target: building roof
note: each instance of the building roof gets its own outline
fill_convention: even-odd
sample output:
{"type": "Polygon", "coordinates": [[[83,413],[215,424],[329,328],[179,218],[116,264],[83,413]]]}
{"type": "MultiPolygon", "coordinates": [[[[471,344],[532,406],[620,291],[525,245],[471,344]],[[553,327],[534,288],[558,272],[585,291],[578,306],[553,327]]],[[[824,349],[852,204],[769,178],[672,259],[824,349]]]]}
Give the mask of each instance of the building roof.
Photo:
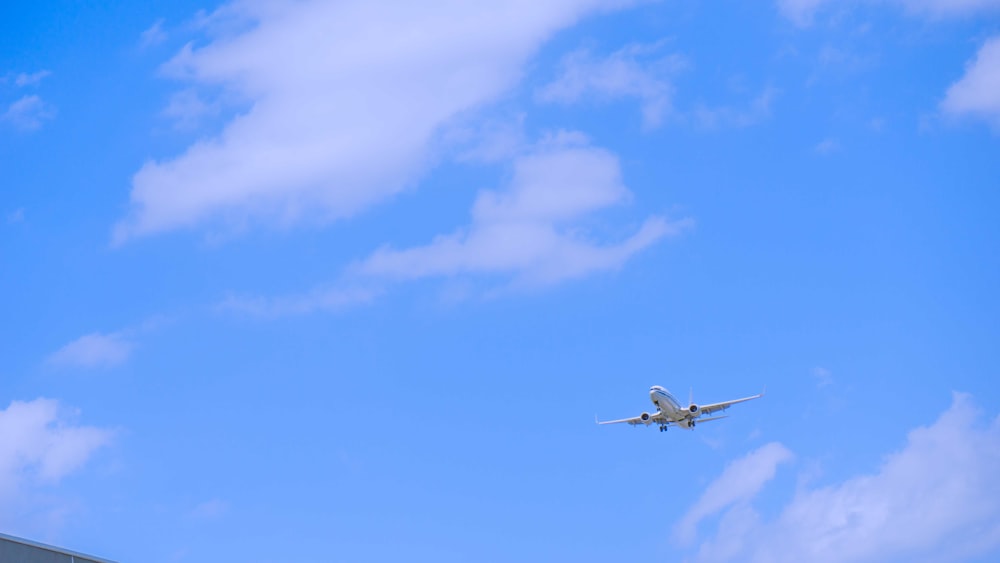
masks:
{"type": "Polygon", "coordinates": [[[11,560],[44,563],[60,563],[64,562],[75,563],[116,563],[113,561],[21,538],[0,533],[0,560],[5,561],[11,560]],[[16,556],[16,559],[7,559],[12,556],[16,556]]]}

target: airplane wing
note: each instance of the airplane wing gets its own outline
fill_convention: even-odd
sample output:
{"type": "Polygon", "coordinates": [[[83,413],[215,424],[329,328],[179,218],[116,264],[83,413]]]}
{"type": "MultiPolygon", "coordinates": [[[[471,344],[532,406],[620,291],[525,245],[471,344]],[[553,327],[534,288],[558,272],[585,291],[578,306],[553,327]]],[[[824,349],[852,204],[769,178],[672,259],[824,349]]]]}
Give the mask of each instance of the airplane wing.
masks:
{"type": "Polygon", "coordinates": [[[654,423],[662,423],[661,419],[662,417],[658,414],[650,414],[646,420],[639,416],[623,419],[607,421],[600,421],[595,417],[595,422],[600,425],[626,423],[633,426],[641,424],[646,425],[654,423]]]}
{"type": "Polygon", "coordinates": [[[703,415],[709,415],[715,412],[727,410],[732,405],[748,401],[762,397],[764,393],[763,391],[762,393],[744,398],[699,406],[699,412],[703,415]]]}

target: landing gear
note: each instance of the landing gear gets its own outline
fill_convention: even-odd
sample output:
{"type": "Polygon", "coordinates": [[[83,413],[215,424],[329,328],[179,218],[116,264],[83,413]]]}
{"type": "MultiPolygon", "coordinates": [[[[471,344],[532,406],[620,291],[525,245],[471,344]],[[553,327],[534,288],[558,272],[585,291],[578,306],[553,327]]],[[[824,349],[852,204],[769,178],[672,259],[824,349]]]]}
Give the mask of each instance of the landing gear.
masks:
{"type": "Polygon", "coordinates": [[[662,432],[666,431],[667,430],[667,426],[665,425],[660,425],[659,427],[659,431],[662,432]]]}

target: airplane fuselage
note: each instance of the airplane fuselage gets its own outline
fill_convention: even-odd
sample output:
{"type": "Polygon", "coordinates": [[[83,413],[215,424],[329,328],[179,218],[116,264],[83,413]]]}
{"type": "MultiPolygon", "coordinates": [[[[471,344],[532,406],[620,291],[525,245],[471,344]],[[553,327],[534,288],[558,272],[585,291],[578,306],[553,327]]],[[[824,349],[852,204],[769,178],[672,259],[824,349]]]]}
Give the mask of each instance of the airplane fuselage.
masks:
{"type": "Polygon", "coordinates": [[[666,388],[657,385],[650,388],[650,398],[659,413],[665,418],[672,422],[676,423],[681,427],[689,429],[694,426],[693,421],[698,414],[698,406],[693,404],[685,408],[666,388]]]}

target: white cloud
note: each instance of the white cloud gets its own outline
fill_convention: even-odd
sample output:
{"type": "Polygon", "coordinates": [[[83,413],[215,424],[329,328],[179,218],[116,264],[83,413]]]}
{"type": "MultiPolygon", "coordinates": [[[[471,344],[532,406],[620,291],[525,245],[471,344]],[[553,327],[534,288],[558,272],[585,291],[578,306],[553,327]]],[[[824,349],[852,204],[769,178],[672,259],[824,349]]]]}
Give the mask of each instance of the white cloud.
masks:
{"type": "Polygon", "coordinates": [[[944,17],[963,16],[985,11],[995,10],[1000,7],[1000,0],[894,0],[908,11],[936,17],[944,17]]]}
{"type": "Polygon", "coordinates": [[[140,47],[145,48],[154,46],[160,44],[166,40],[168,36],[165,30],[162,28],[164,21],[163,19],[159,19],[140,34],[140,47]]]}
{"type": "Polygon", "coordinates": [[[991,122],[1000,129],[1000,36],[989,39],[981,48],[973,61],[967,64],[964,76],[949,88],[941,107],[947,113],[958,116],[965,115],[978,117],[991,122]]]}
{"type": "Polygon", "coordinates": [[[831,385],[833,382],[832,372],[826,368],[820,367],[814,367],[812,373],[818,387],[825,387],[831,385]]]}
{"type": "Polygon", "coordinates": [[[111,443],[114,433],[107,429],[81,425],[76,422],[77,413],[61,406],[57,401],[42,398],[31,401],[14,401],[5,409],[0,409],[0,527],[9,532],[21,535],[51,534],[71,515],[79,509],[79,502],[60,493],[59,485],[62,479],[81,470],[95,452],[111,443]]]}
{"type": "Polygon", "coordinates": [[[753,498],[767,482],[775,476],[777,466],[791,460],[793,456],[789,450],[777,442],[772,442],[729,464],[718,478],[710,484],[695,504],[686,513],[675,528],[675,535],[681,542],[688,542],[694,539],[698,524],[705,518],[713,515],[735,503],[753,498]]]}
{"type": "Polygon", "coordinates": [[[713,128],[723,126],[748,127],[762,121],[771,115],[771,105],[777,93],[775,88],[765,88],[761,93],[752,99],[746,107],[696,105],[692,113],[697,123],[704,127],[713,128]]]}
{"type": "Polygon", "coordinates": [[[433,277],[458,278],[459,284],[446,287],[446,300],[462,300],[476,293],[470,278],[499,282],[498,289],[534,288],[621,267],[631,256],[666,236],[675,235],[694,225],[690,218],[672,222],[654,215],[622,237],[620,228],[613,228],[613,243],[600,242],[593,215],[602,210],[629,202],[632,196],[622,182],[618,159],[611,152],[591,146],[581,133],[559,132],[528,148],[505,145],[503,152],[518,150],[522,154],[514,160],[509,185],[504,189],[480,191],[472,208],[472,224],[449,235],[438,236],[427,245],[404,249],[383,246],[365,259],[350,266],[338,284],[303,294],[276,297],[230,296],[218,305],[219,310],[269,317],[304,314],[320,311],[334,312],[373,301],[382,291],[376,287],[390,281],[402,281],[433,277]]]}
{"type": "Polygon", "coordinates": [[[132,349],[132,344],[122,332],[106,334],[94,333],[85,335],[67,344],[51,355],[48,360],[52,364],[61,366],[94,367],[114,366],[122,363],[128,359],[132,349]]]}
{"type": "Polygon", "coordinates": [[[460,148],[456,158],[461,161],[492,163],[506,161],[516,156],[525,144],[524,113],[495,119],[481,120],[471,126],[467,124],[456,126],[445,132],[446,140],[460,148]]]}
{"type": "Polygon", "coordinates": [[[177,129],[186,130],[196,129],[204,119],[218,115],[221,110],[219,103],[206,101],[196,89],[190,88],[172,94],[167,106],[163,111],[163,115],[174,121],[174,125],[177,129]]]}
{"type": "Polygon", "coordinates": [[[37,95],[26,95],[11,103],[4,113],[0,114],[0,121],[5,121],[22,130],[29,131],[39,129],[44,121],[51,119],[56,115],[53,107],[45,102],[37,95]]]}
{"type": "MultiPolygon", "coordinates": [[[[891,3],[897,4],[907,12],[932,18],[957,17],[965,16],[981,12],[996,10],[1000,7],[1000,0],[892,0],[891,3]]],[[[836,4],[846,4],[846,2],[835,0],[776,0],[779,12],[798,26],[805,27],[812,23],[816,13],[825,6],[836,4]]]]}
{"type": "Polygon", "coordinates": [[[686,66],[685,60],[678,55],[672,54],[649,60],[639,60],[653,54],[661,48],[658,44],[649,46],[639,45],[630,45],[604,58],[596,58],[587,50],[579,50],[568,55],[562,60],[559,76],[552,82],[542,88],[536,95],[539,100],[545,102],[573,103],[590,96],[600,99],[637,98],[641,103],[644,126],[650,128],[658,127],[672,111],[672,88],[669,77],[686,66]]]}
{"type": "Polygon", "coordinates": [[[18,74],[15,78],[15,86],[20,87],[31,86],[36,85],[51,74],[49,70],[41,70],[31,74],[23,73],[18,74]]]}
{"type": "Polygon", "coordinates": [[[109,430],[73,424],[74,413],[61,409],[57,401],[40,398],[30,402],[14,401],[4,410],[0,410],[0,499],[6,499],[24,492],[26,487],[42,484],[53,484],[80,468],[96,450],[109,444],[113,433],[109,430]]]}
{"type": "Polygon", "coordinates": [[[223,500],[214,497],[213,499],[200,503],[192,510],[190,514],[193,518],[201,520],[216,519],[224,515],[229,509],[229,503],[223,500]]]}
{"type": "Polygon", "coordinates": [[[738,503],[723,516],[714,538],[701,544],[698,558],[705,561],[813,562],[912,561],[958,561],[991,553],[1000,548],[1000,416],[983,425],[981,414],[968,395],[956,393],[950,408],[933,424],[910,431],[905,447],[889,455],[874,474],[860,475],[824,487],[801,487],[773,520],[766,520],[746,502],[738,503]]]}
{"type": "Polygon", "coordinates": [[[830,0],[778,0],[777,4],[779,11],[785,17],[797,25],[803,27],[807,26],[811,24],[815,13],[822,5],[830,2],[830,0]]]}
{"type": "Polygon", "coordinates": [[[562,133],[538,146],[534,152],[515,159],[512,177],[506,191],[481,191],[473,206],[471,226],[448,235],[438,237],[429,245],[401,250],[383,247],[353,269],[356,273],[371,276],[404,279],[471,274],[511,277],[515,286],[546,285],[598,271],[618,268],[632,255],[667,235],[677,234],[692,223],[689,219],[671,223],[661,217],[651,217],[636,231],[623,241],[610,244],[598,244],[587,232],[585,219],[596,211],[630,201],[631,195],[621,181],[618,159],[608,151],[587,145],[579,134],[562,133]]]}
{"type": "Polygon", "coordinates": [[[836,139],[830,138],[825,138],[814,146],[813,150],[818,154],[823,155],[829,155],[840,150],[840,144],[836,139]]]}
{"type": "Polygon", "coordinates": [[[221,89],[225,98],[247,101],[248,110],[233,118],[218,136],[198,141],[174,159],[147,162],[133,177],[130,214],[115,227],[114,241],[120,243],[134,237],[212,222],[226,226],[245,223],[291,224],[302,220],[327,221],[351,215],[410,186],[431,162],[431,146],[440,128],[456,116],[495,101],[518,81],[524,64],[547,38],[591,12],[623,3],[619,0],[561,0],[543,3],[524,0],[487,4],[445,0],[436,3],[333,1],[280,2],[230,2],[205,19],[204,27],[211,40],[200,48],[189,44],[165,66],[164,71],[201,87],[221,89]]]}

